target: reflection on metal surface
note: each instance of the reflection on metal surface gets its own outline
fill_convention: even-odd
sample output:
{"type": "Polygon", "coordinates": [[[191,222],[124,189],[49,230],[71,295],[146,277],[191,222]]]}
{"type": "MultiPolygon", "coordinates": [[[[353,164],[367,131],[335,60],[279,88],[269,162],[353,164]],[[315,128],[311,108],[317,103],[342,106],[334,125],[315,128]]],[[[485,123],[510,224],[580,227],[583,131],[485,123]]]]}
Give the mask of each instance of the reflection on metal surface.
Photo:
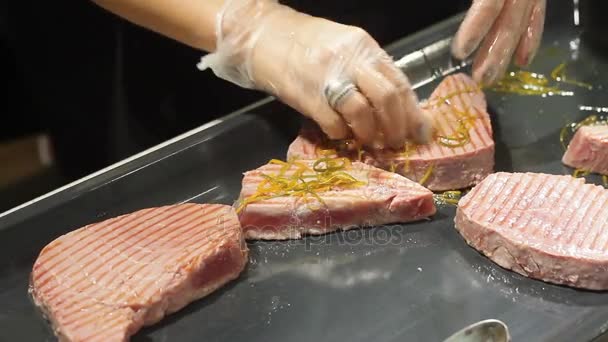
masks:
{"type": "Polygon", "coordinates": [[[334,257],[325,259],[320,257],[307,257],[295,260],[287,263],[273,262],[255,262],[257,266],[250,281],[254,283],[258,283],[283,273],[288,273],[305,278],[319,284],[337,289],[350,288],[359,285],[367,284],[390,279],[393,266],[398,260],[388,261],[384,264],[371,267],[363,267],[354,264],[361,259],[361,256],[350,254],[342,257],[334,257]]]}
{"type": "Polygon", "coordinates": [[[579,4],[579,0],[573,0],[573,21],[575,26],[579,26],[580,24],[580,19],[579,4]]]}
{"type": "Polygon", "coordinates": [[[608,107],[597,107],[591,106],[579,105],[579,110],[584,111],[588,111],[600,113],[608,113],[608,107]]]}
{"type": "Polygon", "coordinates": [[[510,341],[510,337],[508,328],[504,322],[498,320],[490,319],[475,323],[459,331],[444,341],[445,342],[506,342],[510,341]]]}
{"type": "Polygon", "coordinates": [[[192,201],[194,199],[208,194],[218,189],[219,187],[220,186],[215,186],[211,188],[204,191],[193,196],[183,200],[178,203],[179,204],[181,204],[192,201]]]}
{"type": "Polygon", "coordinates": [[[572,60],[576,60],[579,58],[580,50],[580,38],[578,37],[577,37],[569,42],[569,46],[571,54],[571,58],[572,60]]]}
{"type": "Polygon", "coordinates": [[[450,50],[451,48],[452,36],[438,41],[420,50],[415,51],[402,57],[394,63],[395,65],[404,71],[407,75],[414,89],[421,87],[434,81],[444,76],[459,70],[471,64],[470,60],[458,62],[453,59],[450,50]]]}
{"type": "Polygon", "coordinates": [[[284,300],[281,300],[281,297],[276,295],[271,297],[270,307],[267,316],[266,324],[269,325],[272,323],[272,318],[273,314],[276,314],[280,312],[280,311],[288,308],[292,305],[284,300]]]}
{"type": "Polygon", "coordinates": [[[147,155],[183,140],[220,124],[231,119],[236,116],[240,115],[269,102],[273,101],[273,97],[268,97],[251,105],[227,115],[209,122],[189,131],[150,148],[107,167],[82,178],[57,189],[6,211],[0,213],[0,218],[4,217],[21,209],[27,207],[43,200],[57,194],[85,183],[96,178],[128,164],[147,155]]]}
{"type": "Polygon", "coordinates": [[[326,262],[318,264],[305,264],[300,266],[295,273],[305,276],[310,279],[334,288],[348,288],[358,285],[372,283],[381,280],[389,280],[392,272],[373,267],[368,269],[358,267],[341,269],[337,268],[335,264],[327,259],[326,262]]]}
{"type": "Polygon", "coordinates": [[[404,56],[395,62],[395,65],[399,68],[406,68],[411,65],[416,64],[421,64],[421,61],[424,62],[424,53],[421,51],[416,51],[414,52],[404,56]]]}

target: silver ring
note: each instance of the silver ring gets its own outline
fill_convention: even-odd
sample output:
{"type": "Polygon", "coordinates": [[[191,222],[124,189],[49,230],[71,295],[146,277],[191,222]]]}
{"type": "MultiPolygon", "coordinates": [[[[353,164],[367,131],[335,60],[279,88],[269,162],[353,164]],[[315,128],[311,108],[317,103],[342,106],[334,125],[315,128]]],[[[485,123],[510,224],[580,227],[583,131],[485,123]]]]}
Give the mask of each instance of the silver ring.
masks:
{"type": "Polygon", "coordinates": [[[328,83],[325,89],[325,95],[329,104],[332,108],[336,109],[340,102],[348,96],[350,92],[356,90],[357,88],[351,81],[347,80],[335,80],[328,83]]]}

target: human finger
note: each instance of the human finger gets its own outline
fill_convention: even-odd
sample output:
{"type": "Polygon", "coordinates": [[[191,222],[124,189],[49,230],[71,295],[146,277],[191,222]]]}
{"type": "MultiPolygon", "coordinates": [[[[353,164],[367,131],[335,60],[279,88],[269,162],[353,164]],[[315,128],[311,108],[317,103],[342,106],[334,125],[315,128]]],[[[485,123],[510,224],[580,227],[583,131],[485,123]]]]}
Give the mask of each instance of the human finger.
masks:
{"type": "Polygon", "coordinates": [[[529,65],[534,58],[539,48],[544,29],[546,6],[546,0],[535,0],[531,12],[529,24],[523,35],[515,53],[515,61],[517,65],[522,67],[529,65]]]}
{"type": "Polygon", "coordinates": [[[405,122],[405,138],[412,139],[417,143],[428,143],[431,137],[432,129],[431,121],[420,108],[418,99],[408,79],[404,73],[394,65],[392,59],[388,58],[384,58],[382,62],[378,64],[378,69],[388,80],[392,82],[397,94],[399,100],[398,107],[394,109],[394,113],[403,117],[405,122]]]}
{"type": "Polygon", "coordinates": [[[406,134],[406,117],[400,114],[401,110],[400,108],[401,102],[397,90],[392,82],[388,79],[371,64],[367,64],[357,68],[356,75],[357,84],[363,93],[368,99],[374,109],[375,118],[382,133],[383,140],[382,142],[391,147],[397,148],[402,146],[405,142],[406,134]]]}
{"type": "Polygon", "coordinates": [[[496,19],[499,15],[504,5],[504,0],[474,0],[472,5],[468,11],[453,41],[452,50],[453,55],[457,58],[463,60],[470,56],[490,30],[496,19]]]}
{"type": "Polygon", "coordinates": [[[484,84],[492,84],[504,75],[507,69],[522,35],[524,21],[527,23],[530,13],[532,3],[527,0],[510,0],[505,2],[503,10],[494,24],[488,35],[484,40],[474,61],[473,68],[473,76],[475,80],[484,84]]]}
{"type": "Polygon", "coordinates": [[[362,144],[367,145],[372,145],[377,135],[377,128],[374,115],[374,110],[368,100],[360,92],[355,86],[352,90],[336,103],[334,105],[335,110],[341,115],[351,130],[356,140],[362,144]]]}

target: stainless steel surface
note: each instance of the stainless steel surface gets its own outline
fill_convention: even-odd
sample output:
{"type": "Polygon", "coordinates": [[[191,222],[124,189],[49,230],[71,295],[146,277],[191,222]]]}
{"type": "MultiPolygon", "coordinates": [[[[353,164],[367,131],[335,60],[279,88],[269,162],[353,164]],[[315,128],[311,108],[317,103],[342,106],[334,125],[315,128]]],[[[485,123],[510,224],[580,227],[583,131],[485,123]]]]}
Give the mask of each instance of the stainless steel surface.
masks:
{"type": "Polygon", "coordinates": [[[458,61],[453,58],[449,52],[451,47],[452,38],[448,37],[433,43],[426,47],[408,54],[404,56],[395,62],[396,66],[407,72],[408,77],[411,83],[414,88],[419,88],[434,81],[442,78],[443,76],[462,69],[468,65],[471,61],[458,61]]]}
{"type": "MultiPolygon", "coordinates": [[[[500,268],[467,246],[453,227],[454,207],[445,206],[430,221],[373,228],[285,242],[257,242],[250,244],[251,258],[246,272],[232,284],[137,334],[133,341],[418,341],[441,341],[470,323],[493,317],[506,323],[514,341],[591,341],[608,329],[608,293],[583,291],[533,281],[500,268]]],[[[195,131],[27,204],[0,216],[0,341],[53,341],[52,332],[27,297],[27,286],[32,264],[41,248],[56,237],[82,225],[146,207],[187,201],[232,204],[238,195],[243,172],[259,166],[271,158],[283,158],[299,127],[299,116],[276,101],[266,101],[195,131]]],[[[573,97],[528,97],[487,92],[497,148],[496,170],[541,172],[564,174],[572,171],[561,164],[560,129],[566,122],[583,119],[589,112],[579,111],[579,106],[608,107],[608,93],[603,84],[608,72],[608,65],[598,52],[590,49],[579,38],[579,29],[572,24],[571,1],[550,1],[548,22],[544,44],[532,69],[546,74],[562,61],[569,61],[568,71],[571,78],[596,84],[592,91],[576,88],[573,97]]],[[[446,44],[440,42],[451,37],[458,25],[458,19],[452,19],[391,45],[389,49],[394,56],[403,56],[419,49],[424,60],[413,58],[409,65],[416,65],[419,71],[410,74],[415,84],[426,84],[417,90],[424,99],[438,82],[433,75],[448,73],[459,64],[451,60],[446,44]]]]}
{"type": "Polygon", "coordinates": [[[470,325],[457,332],[443,342],[510,342],[510,337],[508,329],[505,323],[500,321],[501,320],[488,319],[470,325]]]}

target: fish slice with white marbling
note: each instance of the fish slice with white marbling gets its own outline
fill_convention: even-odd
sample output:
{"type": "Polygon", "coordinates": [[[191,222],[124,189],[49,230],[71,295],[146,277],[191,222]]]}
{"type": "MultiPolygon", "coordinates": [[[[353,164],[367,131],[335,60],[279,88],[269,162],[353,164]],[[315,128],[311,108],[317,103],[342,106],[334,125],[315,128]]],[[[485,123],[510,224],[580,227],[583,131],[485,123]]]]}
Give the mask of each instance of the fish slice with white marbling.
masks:
{"type": "Polygon", "coordinates": [[[597,125],[595,126],[584,126],[578,129],[568,147],[563,157],[563,163],[574,168],[593,172],[605,175],[608,175],[608,125],[597,125]]]}
{"type": "Polygon", "coordinates": [[[608,190],[600,186],[585,183],[584,179],[568,176],[531,173],[500,173],[491,174],[460,200],[455,220],[456,228],[468,244],[501,266],[528,277],[552,283],[593,290],[608,290],[608,190]]]}
{"type": "MultiPolygon", "coordinates": [[[[353,163],[336,172],[359,183],[354,186],[346,186],[336,183],[324,190],[312,191],[301,196],[281,196],[271,193],[264,199],[245,204],[239,214],[240,221],[247,239],[287,239],[298,238],[308,234],[322,234],[334,231],[393,223],[400,223],[421,220],[433,215],[436,211],[432,192],[400,175],[392,173],[358,162],[353,163]]],[[[275,183],[284,184],[301,181],[300,188],[305,189],[303,182],[315,182],[315,161],[302,161],[287,166],[269,163],[255,170],[245,173],[240,197],[241,203],[260,193],[260,187],[264,187],[268,179],[282,175],[275,183]],[[297,177],[292,177],[302,166],[307,170],[297,177]]]]}
{"type": "Polygon", "coordinates": [[[58,238],[46,246],[41,252],[33,267],[30,284],[30,292],[34,300],[51,323],[56,334],[61,341],[105,342],[126,341],[142,327],[156,323],[169,314],[179,310],[191,302],[207,295],[238,276],[246,265],[248,252],[237,217],[232,208],[224,205],[182,204],[142,210],[83,227],[58,238]]]}

